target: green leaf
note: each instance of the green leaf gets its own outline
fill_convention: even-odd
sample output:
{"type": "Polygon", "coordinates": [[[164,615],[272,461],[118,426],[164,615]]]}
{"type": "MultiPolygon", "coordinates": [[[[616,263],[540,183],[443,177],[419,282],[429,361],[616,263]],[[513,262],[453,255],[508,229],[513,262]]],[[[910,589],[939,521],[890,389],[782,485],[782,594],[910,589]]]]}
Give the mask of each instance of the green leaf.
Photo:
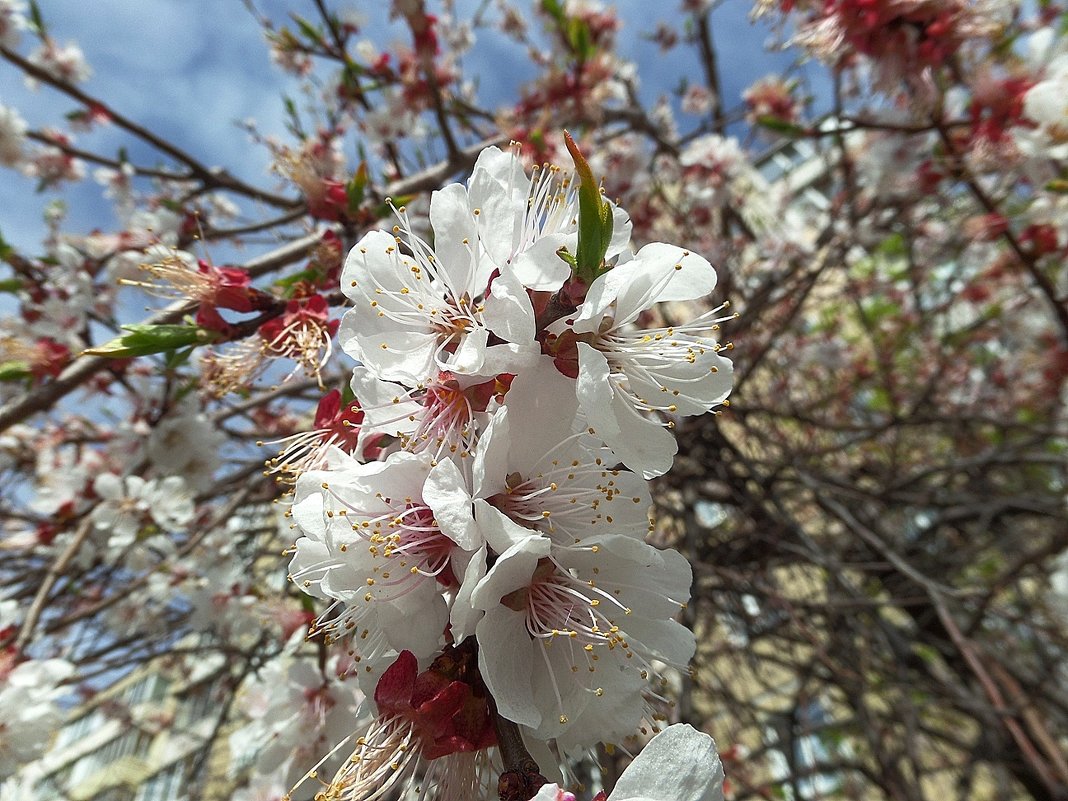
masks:
{"type": "Polygon", "coordinates": [[[559,0],[542,0],[542,10],[555,20],[558,24],[564,24],[566,20],[563,5],[559,0]]]}
{"type": "Polygon", "coordinates": [[[34,30],[39,36],[43,38],[47,36],[47,29],[38,5],[37,0],[30,0],[29,9],[30,7],[30,19],[33,26],[34,30]]]}
{"type": "Polygon", "coordinates": [[[589,28],[586,22],[578,17],[567,20],[566,27],[567,37],[573,52],[579,57],[580,61],[587,61],[595,54],[595,50],[589,28]]]}
{"type": "Polygon", "coordinates": [[[368,172],[366,162],[361,162],[352,178],[346,186],[346,194],[348,201],[348,210],[350,214],[355,214],[363,201],[368,180],[368,172]]]}
{"type": "Polygon", "coordinates": [[[805,128],[794,123],[769,115],[762,115],[757,118],[756,123],[766,129],[788,136],[798,136],[802,135],[806,132],[805,128]]]}
{"type": "Polygon", "coordinates": [[[884,388],[878,387],[874,387],[867,399],[867,406],[871,411],[882,414],[890,414],[893,410],[893,405],[891,396],[884,388]]]}
{"type": "Polygon", "coordinates": [[[0,280],[0,292],[10,293],[14,293],[21,289],[24,285],[21,279],[17,278],[11,278],[9,279],[0,280]]]}
{"type": "Polygon", "coordinates": [[[876,249],[876,252],[888,257],[903,256],[907,253],[907,249],[904,237],[899,233],[893,233],[885,239],[880,242],[876,249]]]}
{"type": "Polygon", "coordinates": [[[604,271],[604,258],[611,240],[614,225],[611,205],[603,200],[598,184],[587,161],[569,133],[565,131],[565,143],[574,161],[577,174],[580,180],[579,195],[579,227],[575,274],[588,285],[604,271]]]}
{"type": "Polygon", "coordinates": [[[1055,179],[1045,184],[1045,189],[1048,191],[1055,192],[1061,194],[1068,194],[1068,180],[1062,179],[1055,179]]]}
{"type": "Polygon", "coordinates": [[[176,350],[168,354],[165,360],[165,365],[167,369],[173,370],[187,363],[196,347],[187,348],[176,350]]]}
{"type": "Polygon", "coordinates": [[[296,14],[291,14],[290,16],[300,29],[306,38],[317,45],[321,45],[323,41],[323,36],[321,31],[309,22],[296,14]]]}
{"type": "Polygon", "coordinates": [[[351,387],[350,382],[342,382],[341,391],[341,403],[345,405],[353,405],[354,403],[358,405],[358,401],[356,400],[355,393],[351,387]]]}
{"type": "Polygon", "coordinates": [[[913,643],[911,647],[916,656],[929,665],[934,664],[940,661],[940,656],[937,650],[931,646],[923,643],[913,643]]]}
{"type": "Polygon", "coordinates": [[[20,381],[31,376],[29,366],[26,362],[16,361],[0,363],[0,381],[20,381]]]}
{"type": "Polygon", "coordinates": [[[109,358],[128,358],[171,351],[181,348],[210,344],[219,338],[219,333],[193,325],[156,325],[139,324],[121,326],[128,333],[97,347],[88,349],[84,353],[88,355],[103,356],[109,358]]]}
{"type": "Polygon", "coordinates": [[[304,138],[303,128],[296,103],[290,96],[283,95],[282,99],[287,118],[287,128],[295,135],[304,138]]]}

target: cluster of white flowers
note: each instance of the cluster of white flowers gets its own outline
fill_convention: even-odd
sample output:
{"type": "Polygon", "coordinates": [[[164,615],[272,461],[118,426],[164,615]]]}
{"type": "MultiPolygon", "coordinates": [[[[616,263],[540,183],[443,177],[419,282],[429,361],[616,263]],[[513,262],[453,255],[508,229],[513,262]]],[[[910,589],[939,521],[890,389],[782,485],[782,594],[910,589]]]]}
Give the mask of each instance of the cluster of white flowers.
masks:
{"type": "MultiPolygon", "coordinates": [[[[74,42],[69,42],[64,46],[49,38],[45,38],[41,45],[29,57],[29,61],[57,80],[70,83],[78,83],[86,81],[92,72],[80,47],[74,42]]],[[[26,82],[30,88],[36,88],[38,84],[36,79],[27,77],[26,82]]]]}
{"type": "MultiPolygon", "coordinates": [[[[392,687],[415,668],[398,655],[425,668],[464,648],[477,650],[477,672],[498,716],[518,726],[531,750],[552,741],[562,754],[624,739],[656,716],[657,676],[666,666],[684,669],[695,651],[694,635],[673,619],[688,602],[692,571],[683,555],[646,544],[651,502],[646,480],[669,470],[677,446],[671,430],[679,417],[705,413],[723,402],[731,389],[732,367],[712,337],[721,308],[676,325],[647,328],[654,303],[703,300],[715,288],[716,272],[703,257],[672,245],[654,242],[632,253],[628,215],[613,206],[599,274],[589,282],[576,278],[574,254],[581,252],[578,181],[551,166],[528,177],[517,155],[491,147],[480,155],[467,186],[454,184],[432,194],[428,232],[419,232],[402,206],[394,230],[369,232],[352,250],[343,266],[342,289],[355,305],[342,319],[339,344],[356,360],[350,416],[360,426],[358,443],[346,450],[324,436],[327,452],[297,479],[291,515],[297,534],[290,576],[305,592],[331,603],[317,625],[331,641],[347,640],[368,697],[385,672],[392,687]]],[[[385,721],[377,731],[404,731],[392,748],[429,758],[482,748],[477,733],[443,735],[385,721]]],[[[354,758],[334,781],[345,799],[363,799],[382,787],[377,767],[394,758],[387,736],[380,735],[372,765],[354,758]]],[[[403,692],[388,703],[392,710],[422,709],[403,692]]],[[[478,781],[441,776],[440,785],[478,787],[478,781]]]]}
{"type": "Polygon", "coordinates": [[[21,31],[27,27],[26,13],[28,4],[22,0],[0,0],[0,46],[13,49],[18,45],[21,31]]]}
{"type": "Polygon", "coordinates": [[[11,167],[17,166],[23,157],[26,138],[27,124],[16,109],[0,105],[0,165],[11,167]]]}
{"type": "Polygon", "coordinates": [[[148,480],[136,475],[129,475],[123,478],[111,472],[101,474],[94,479],[93,488],[102,501],[93,510],[90,516],[97,531],[108,536],[107,547],[121,550],[133,546],[148,524],[152,526],[146,534],[162,547],[171,544],[167,538],[152,535],[183,530],[193,519],[195,508],[193,497],[181,476],[174,476],[148,480]]]}
{"type": "MultiPolygon", "coordinates": [[[[26,660],[14,665],[14,650],[0,651],[0,782],[13,774],[19,766],[39,757],[47,747],[53,731],[64,716],[56,701],[64,694],[62,683],[74,673],[74,666],[62,659],[26,660]]],[[[0,600],[0,632],[14,625],[18,604],[12,600],[0,600]]],[[[0,795],[4,795],[4,788],[0,788],[0,795]]]]}
{"type": "Polygon", "coordinates": [[[1062,42],[1059,48],[1055,46],[1056,38],[1053,30],[1046,28],[1036,33],[1030,43],[1032,64],[1040,73],[1042,79],[1029,89],[1024,96],[1024,115],[1035,124],[1036,130],[1024,130],[1018,137],[1025,152],[1034,152],[1046,159],[1062,159],[1068,156],[1068,65],[1068,52],[1064,52],[1062,42]]]}
{"type": "Polygon", "coordinates": [[[307,768],[351,733],[357,724],[361,697],[342,684],[347,669],[335,656],[321,669],[308,660],[296,659],[288,649],[261,669],[251,682],[246,683],[238,697],[237,707],[250,722],[230,733],[229,744],[234,765],[255,763],[254,780],[242,793],[244,797],[255,798],[259,792],[268,798],[272,788],[281,788],[278,797],[305,772],[307,768]]]}

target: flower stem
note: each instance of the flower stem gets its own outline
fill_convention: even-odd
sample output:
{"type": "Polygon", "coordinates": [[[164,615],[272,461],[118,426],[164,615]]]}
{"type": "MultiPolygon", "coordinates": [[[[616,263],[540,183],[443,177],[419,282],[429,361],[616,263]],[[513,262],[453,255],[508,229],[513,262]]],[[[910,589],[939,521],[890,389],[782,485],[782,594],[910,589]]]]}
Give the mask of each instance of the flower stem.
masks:
{"type": "Polygon", "coordinates": [[[495,729],[504,766],[504,771],[499,779],[498,790],[500,801],[529,801],[548,780],[540,773],[539,766],[526,749],[518,725],[501,717],[494,708],[493,712],[495,729]]]}

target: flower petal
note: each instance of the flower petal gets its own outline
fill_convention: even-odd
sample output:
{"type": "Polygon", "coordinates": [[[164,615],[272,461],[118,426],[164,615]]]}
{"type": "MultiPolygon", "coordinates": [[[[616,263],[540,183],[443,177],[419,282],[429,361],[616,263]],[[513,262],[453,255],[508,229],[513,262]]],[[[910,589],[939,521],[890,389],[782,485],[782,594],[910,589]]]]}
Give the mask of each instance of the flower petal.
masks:
{"type": "Polygon", "coordinates": [[[640,414],[613,385],[610,377],[608,364],[603,355],[585,343],[578,342],[579,371],[576,389],[580,407],[596,433],[626,466],[648,479],[661,475],[670,469],[678,446],[670,431],[640,414]]]}
{"type": "Polygon", "coordinates": [[[455,462],[447,458],[441,460],[431,469],[423,489],[423,499],[433,511],[440,530],[466,552],[474,550],[481,544],[471,505],[472,500],[464,478],[455,462]]]}
{"type": "Polygon", "coordinates": [[[686,724],[676,724],[667,728],[654,737],[620,777],[610,797],[610,801],[722,801],[723,767],[712,738],[686,724]]]}
{"type": "Polygon", "coordinates": [[[496,605],[494,609],[486,614],[475,628],[479,646],[479,669],[502,717],[520,725],[538,728],[543,717],[534,702],[531,686],[532,654],[532,642],[526,630],[525,614],[496,605]]]}

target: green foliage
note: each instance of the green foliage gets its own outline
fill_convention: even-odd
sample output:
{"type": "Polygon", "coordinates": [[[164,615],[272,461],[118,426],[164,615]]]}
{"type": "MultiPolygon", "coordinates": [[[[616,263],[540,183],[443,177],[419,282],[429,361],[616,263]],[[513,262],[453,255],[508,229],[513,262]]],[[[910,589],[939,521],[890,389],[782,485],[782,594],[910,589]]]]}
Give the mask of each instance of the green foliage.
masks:
{"type": "Polygon", "coordinates": [[[219,334],[196,325],[157,325],[139,324],[121,326],[127,333],[102,345],[85,350],[86,354],[119,359],[130,358],[157,353],[162,353],[209,344],[218,340],[219,334]]]}
{"type": "Polygon", "coordinates": [[[807,131],[804,127],[779,118],[767,115],[762,115],[757,118],[756,122],[761,127],[784,136],[793,137],[804,135],[807,131]]]}
{"type": "Polygon", "coordinates": [[[595,55],[596,49],[589,27],[584,20],[574,17],[568,17],[562,3],[557,0],[542,0],[542,9],[556,23],[556,27],[564,38],[573,54],[582,62],[587,61],[595,55]]]}
{"type": "Polygon", "coordinates": [[[346,186],[346,194],[348,202],[348,210],[350,214],[355,215],[363,201],[365,196],[365,191],[368,181],[368,171],[366,161],[362,161],[351,179],[346,186]]]}
{"type": "Polygon", "coordinates": [[[20,381],[30,377],[31,375],[28,364],[22,361],[0,362],[0,381],[7,382],[20,381]]]}
{"type": "Polygon", "coordinates": [[[14,253],[14,249],[3,237],[0,233],[0,261],[7,261],[14,253]]]}
{"type": "Polygon", "coordinates": [[[565,143],[574,161],[577,174],[580,179],[579,200],[578,240],[575,271],[576,276],[588,284],[605,271],[604,258],[611,240],[614,224],[611,205],[602,198],[599,186],[586,159],[569,133],[565,132],[565,143]]]}

